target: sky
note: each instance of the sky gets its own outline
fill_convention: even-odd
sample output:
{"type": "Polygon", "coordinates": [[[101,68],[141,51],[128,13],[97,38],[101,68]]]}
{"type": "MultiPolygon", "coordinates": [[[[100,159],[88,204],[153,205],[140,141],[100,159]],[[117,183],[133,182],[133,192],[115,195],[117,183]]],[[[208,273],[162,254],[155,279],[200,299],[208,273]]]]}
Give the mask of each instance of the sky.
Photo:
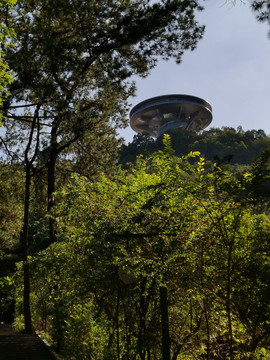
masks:
{"type": "MultiPolygon", "coordinates": [[[[186,94],[200,97],[211,104],[213,111],[213,120],[209,127],[215,127],[220,128],[224,126],[236,128],[241,125],[244,130],[262,129],[270,136],[270,41],[266,35],[270,27],[266,24],[258,23],[249,5],[249,0],[242,1],[238,0],[234,7],[224,0],[206,0],[204,4],[205,10],[198,15],[199,24],[207,25],[203,39],[198,42],[198,46],[194,51],[185,53],[181,64],[177,64],[173,61],[161,61],[146,79],[135,78],[137,89],[136,97],[130,99],[131,108],[143,100],[156,96],[167,94],[186,94]]],[[[130,127],[120,132],[126,143],[130,143],[136,133],[130,127]]]]}

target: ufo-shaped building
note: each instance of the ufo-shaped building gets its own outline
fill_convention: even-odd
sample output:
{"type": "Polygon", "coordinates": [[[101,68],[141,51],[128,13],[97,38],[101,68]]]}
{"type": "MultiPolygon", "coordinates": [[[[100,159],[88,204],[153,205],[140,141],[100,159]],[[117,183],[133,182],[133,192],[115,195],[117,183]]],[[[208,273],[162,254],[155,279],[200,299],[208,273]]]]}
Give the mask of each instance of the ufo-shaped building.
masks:
{"type": "Polygon", "coordinates": [[[208,102],[198,97],[187,95],[174,94],[172,95],[165,95],[151,98],[137,104],[130,112],[130,126],[135,132],[145,134],[157,138],[164,133],[170,130],[181,128],[182,130],[193,131],[197,131],[205,129],[212,122],[212,107],[208,102]]]}

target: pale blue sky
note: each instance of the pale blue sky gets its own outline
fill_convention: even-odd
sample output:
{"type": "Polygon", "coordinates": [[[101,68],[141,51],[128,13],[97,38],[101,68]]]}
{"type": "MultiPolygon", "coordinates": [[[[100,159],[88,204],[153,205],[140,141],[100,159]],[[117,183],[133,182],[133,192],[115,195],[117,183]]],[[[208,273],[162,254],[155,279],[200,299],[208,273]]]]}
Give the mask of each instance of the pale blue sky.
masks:
{"type": "MultiPolygon", "coordinates": [[[[184,55],[182,63],[178,66],[172,61],[159,63],[158,67],[152,71],[149,77],[137,80],[137,96],[130,100],[133,106],[139,102],[154,96],[177,93],[197,96],[207,100],[213,107],[213,120],[210,126],[215,127],[230,126],[236,128],[241,125],[244,130],[253,129],[263,129],[269,136],[270,132],[270,41],[267,37],[268,26],[257,22],[249,4],[249,0],[243,4],[238,0],[234,7],[226,4],[226,0],[205,0],[205,10],[199,14],[200,22],[206,25],[206,31],[204,37],[198,44],[197,49],[184,55]]],[[[129,128],[119,134],[125,138],[127,143],[132,141],[135,132],[129,128]]]]}

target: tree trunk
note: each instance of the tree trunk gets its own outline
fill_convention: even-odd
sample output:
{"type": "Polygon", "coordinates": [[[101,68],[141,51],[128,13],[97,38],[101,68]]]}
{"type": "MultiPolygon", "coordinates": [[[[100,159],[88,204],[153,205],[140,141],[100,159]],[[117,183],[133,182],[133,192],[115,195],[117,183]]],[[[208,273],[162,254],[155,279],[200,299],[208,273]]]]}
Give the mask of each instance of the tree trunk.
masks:
{"type": "MultiPolygon", "coordinates": [[[[48,205],[47,209],[49,214],[55,205],[55,168],[56,158],[52,157],[48,163],[48,191],[47,195],[48,199],[48,205]]],[[[55,220],[54,218],[50,216],[49,219],[49,235],[50,243],[54,243],[56,240],[56,231],[55,220]]]]}
{"type": "MultiPolygon", "coordinates": [[[[47,208],[49,214],[55,205],[55,171],[57,155],[58,155],[57,150],[57,142],[56,127],[53,126],[51,133],[51,143],[50,156],[47,165],[47,173],[48,187],[47,194],[48,202],[48,206],[47,208]]],[[[56,230],[55,221],[53,217],[49,217],[49,231],[50,243],[54,243],[56,240],[56,230]]]]}
{"type": "Polygon", "coordinates": [[[21,240],[22,243],[23,257],[24,285],[23,299],[24,313],[24,317],[25,331],[28,335],[32,333],[32,324],[30,306],[30,278],[28,258],[29,245],[28,240],[29,215],[30,192],[31,174],[31,166],[28,162],[26,165],[25,186],[24,214],[23,229],[21,240]]]}
{"type": "Polygon", "coordinates": [[[160,286],[160,307],[161,315],[162,335],[162,360],[170,360],[170,343],[169,326],[168,307],[167,288],[164,286],[160,286]]]}
{"type": "Polygon", "coordinates": [[[120,298],[120,288],[118,283],[117,303],[116,312],[116,326],[117,342],[117,359],[120,360],[120,342],[119,325],[119,314],[120,298]]]}
{"type": "MultiPolygon", "coordinates": [[[[138,346],[140,358],[141,360],[145,360],[146,358],[146,354],[148,343],[147,345],[146,332],[146,317],[148,305],[147,302],[145,295],[144,296],[146,285],[146,280],[144,279],[142,283],[140,298],[139,315],[139,319],[138,340],[138,346]]],[[[150,357],[148,352],[148,354],[148,360],[150,357]]]]}
{"type": "Polygon", "coordinates": [[[207,340],[207,350],[206,359],[209,360],[210,360],[210,331],[209,318],[208,314],[207,303],[205,299],[203,301],[204,315],[206,324],[207,340]]]}
{"type": "Polygon", "coordinates": [[[24,280],[23,304],[24,310],[24,314],[25,332],[28,334],[32,334],[32,324],[30,304],[30,275],[28,258],[29,246],[29,241],[28,237],[29,233],[29,217],[30,197],[31,173],[32,166],[35,159],[37,155],[39,144],[40,127],[39,118],[39,110],[40,106],[38,105],[35,111],[35,116],[32,122],[28,143],[26,147],[24,155],[25,155],[25,189],[24,210],[23,229],[21,237],[23,262],[24,280]],[[37,132],[35,149],[33,154],[31,160],[28,158],[32,143],[35,130],[37,132]]]}
{"type": "Polygon", "coordinates": [[[226,301],[227,317],[228,322],[229,342],[229,359],[232,360],[234,359],[233,346],[233,332],[232,328],[231,309],[231,259],[232,247],[230,243],[230,245],[228,254],[227,271],[227,297],[226,301]]]}
{"type": "Polygon", "coordinates": [[[27,334],[31,334],[33,333],[32,326],[32,322],[30,304],[30,277],[29,264],[28,262],[24,262],[23,271],[24,269],[24,298],[23,296],[24,304],[24,319],[25,333],[27,334]]]}

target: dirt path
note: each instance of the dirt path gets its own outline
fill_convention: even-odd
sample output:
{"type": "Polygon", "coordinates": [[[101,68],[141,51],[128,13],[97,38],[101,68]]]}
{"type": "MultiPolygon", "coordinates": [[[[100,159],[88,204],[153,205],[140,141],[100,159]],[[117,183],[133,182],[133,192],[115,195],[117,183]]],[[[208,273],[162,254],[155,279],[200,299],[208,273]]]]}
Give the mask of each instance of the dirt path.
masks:
{"type": "Polygon", "coordinates": [[[15,334],[10,326],[6,325],[0,325],[0,359],[3,360],[58,360],[51,351],[45,344],[37,335],[15,334]]]}

